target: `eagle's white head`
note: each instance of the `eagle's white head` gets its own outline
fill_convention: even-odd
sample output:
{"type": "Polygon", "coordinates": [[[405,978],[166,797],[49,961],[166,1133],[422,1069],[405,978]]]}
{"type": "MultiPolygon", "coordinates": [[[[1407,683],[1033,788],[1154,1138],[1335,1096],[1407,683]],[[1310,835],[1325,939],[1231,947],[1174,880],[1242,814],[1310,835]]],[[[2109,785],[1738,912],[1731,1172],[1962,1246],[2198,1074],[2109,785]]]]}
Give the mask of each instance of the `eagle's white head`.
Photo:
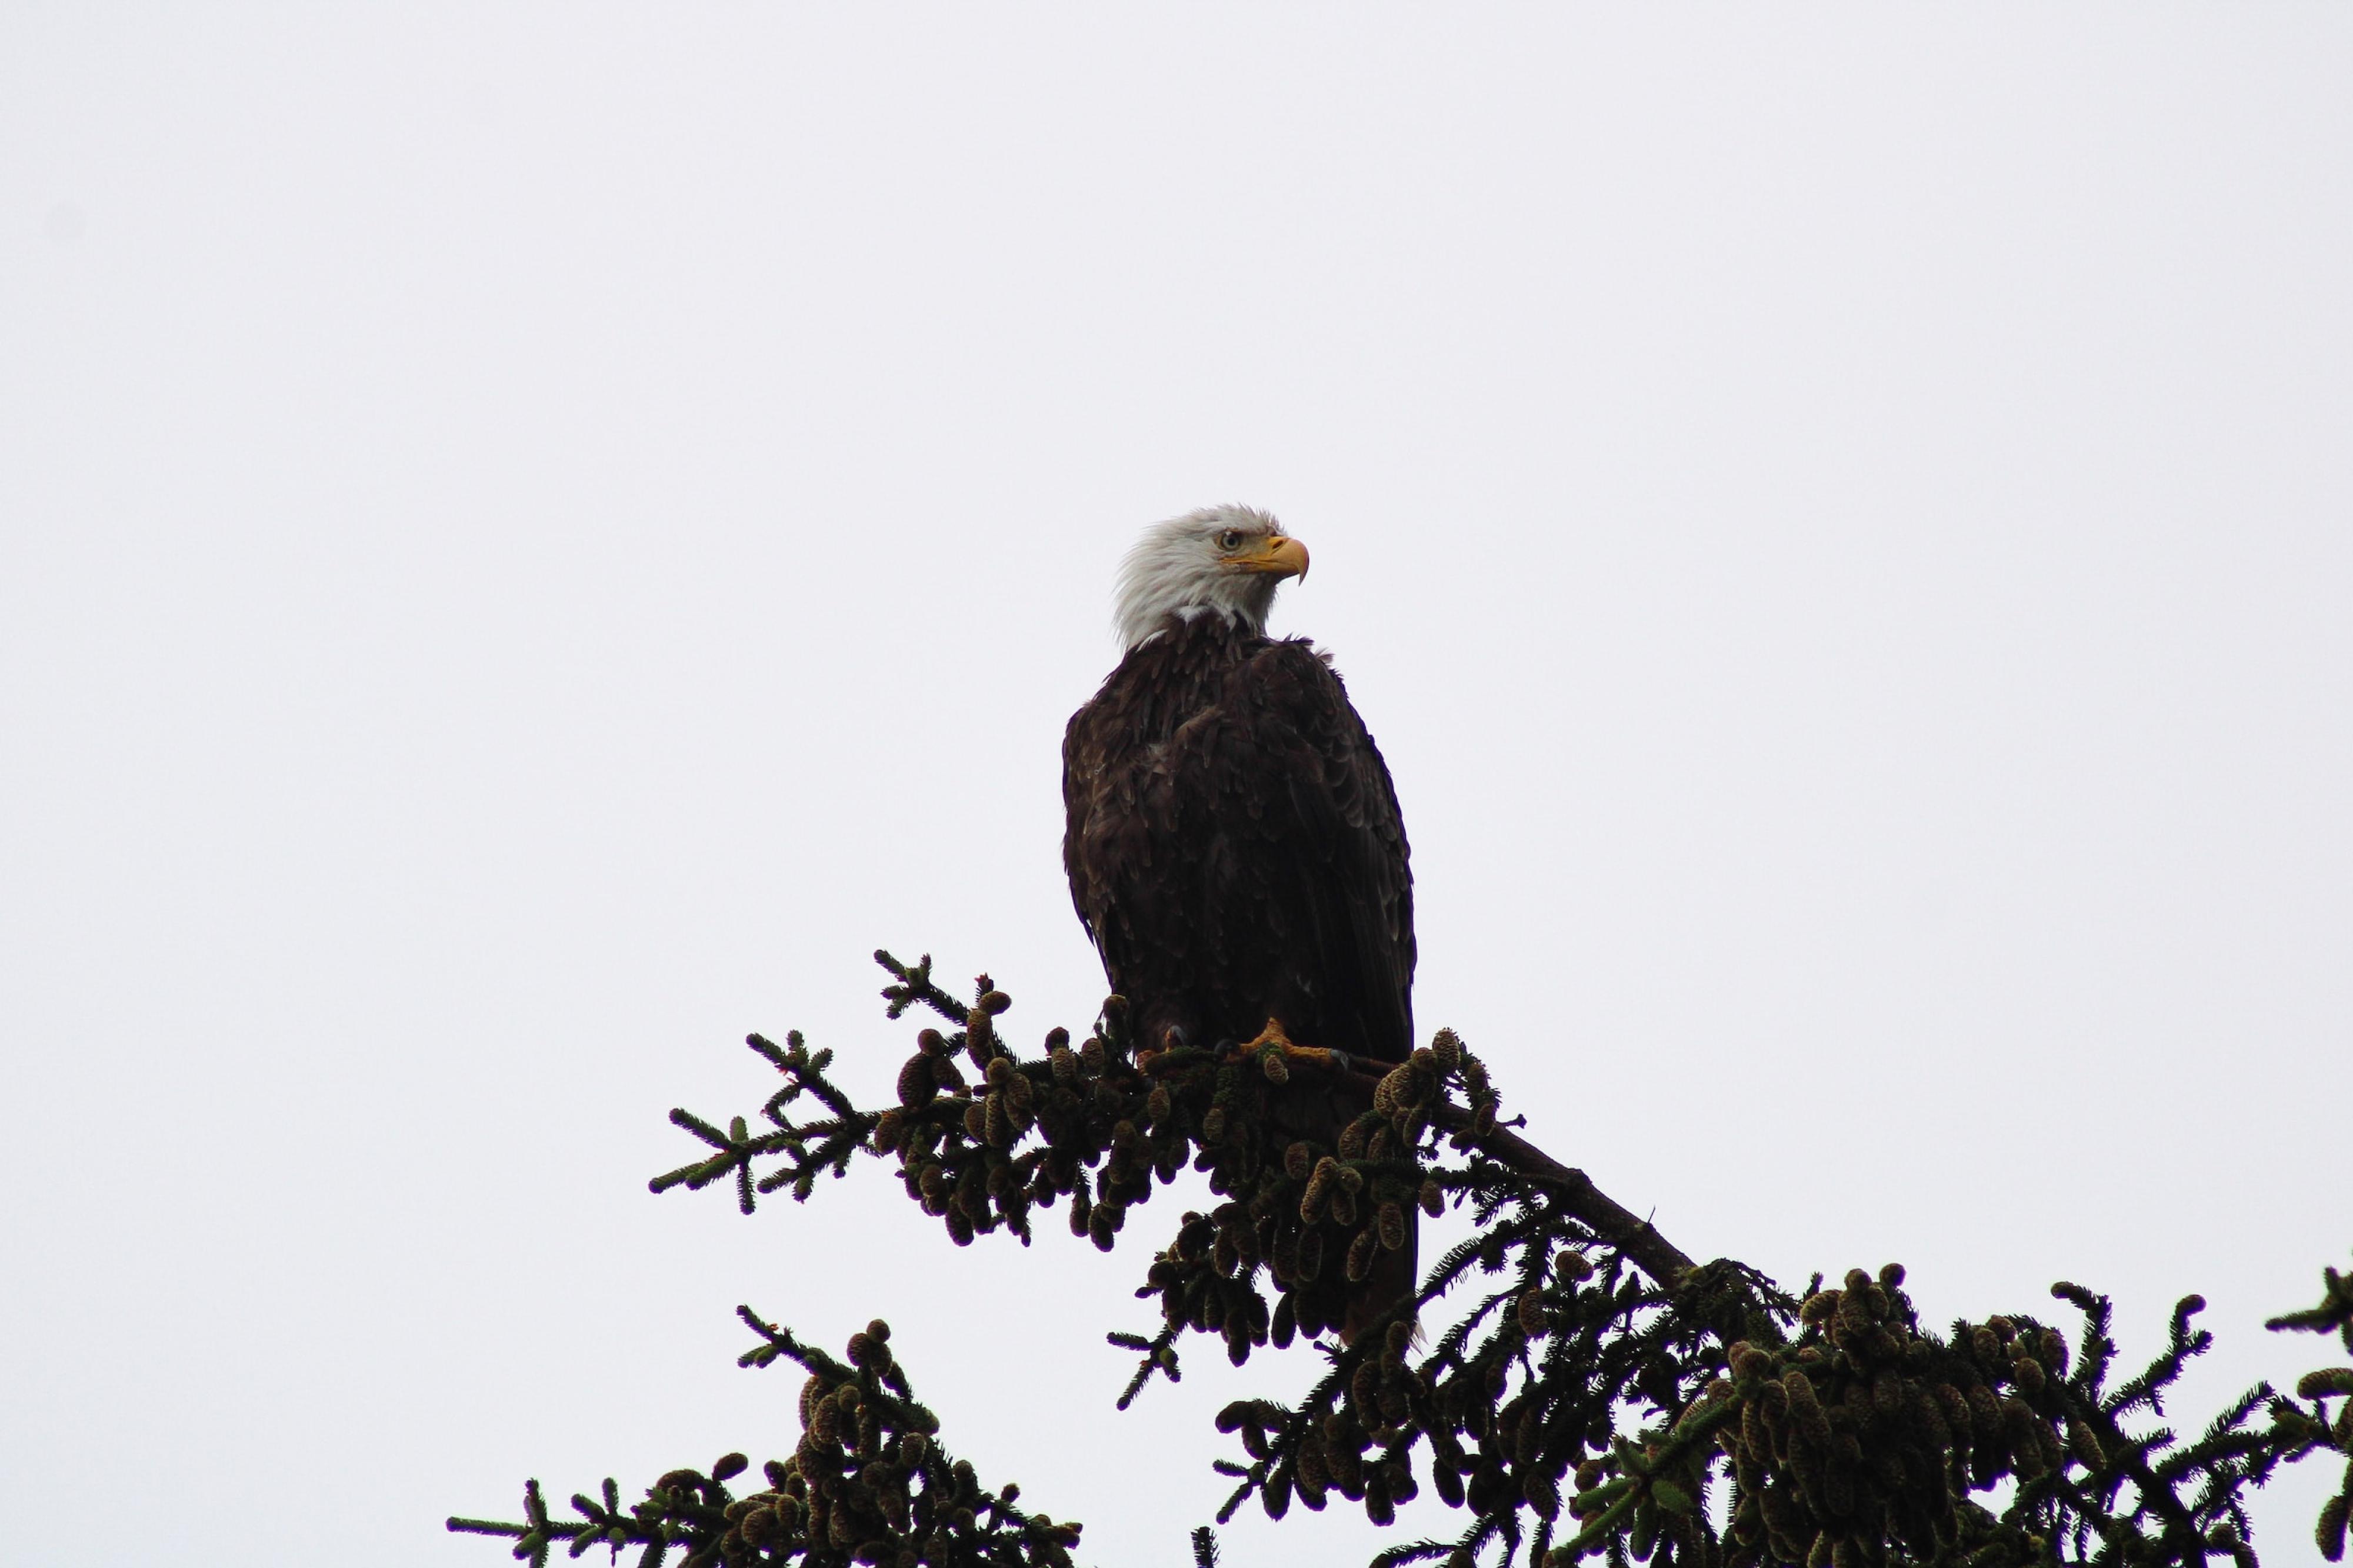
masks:
{"type": "Polygon", "coordinates": [[[1187,623],[1204,614],[1216,613],[1255,632],[1261,632],[1278,584],[1285,577],[1306,575],[1310,558],[1303,544],[1285,535],[1271,514],[1231,504],[1206,508],[1151,526],[1128,553],[1122,566],[1114,601],[1114,621],[1124,648],[1133,648],[1166,630],[1172,620],[1187,623]]]}

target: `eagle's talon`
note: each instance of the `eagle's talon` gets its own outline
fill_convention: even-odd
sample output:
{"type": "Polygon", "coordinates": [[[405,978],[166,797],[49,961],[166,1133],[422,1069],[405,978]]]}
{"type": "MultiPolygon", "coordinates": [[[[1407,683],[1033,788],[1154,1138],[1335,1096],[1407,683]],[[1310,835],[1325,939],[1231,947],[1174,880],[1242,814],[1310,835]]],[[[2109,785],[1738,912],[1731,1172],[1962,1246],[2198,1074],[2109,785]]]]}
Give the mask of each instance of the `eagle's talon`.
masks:
{"type": "Polygon", "coordinates": [[[1223,1058],[1229,1063],[1253,1059],[1271,1047],[1289,1061],[1302,1061],[1346,1072],[1352,1068],[1353,1059],[1346,1052],[1335,1048],[1303,1046],[1292,1040],[1279,1020],[1271,1017],[1257,1037],[1234,1048],[1223,1058]]]}
{"type": "Polygon", "coordinates": [[[1253,1052],[1261,1047],[1271,1045],[1282,1048],[1287,1055],[1296,1050],[1279,1019],[1270,1017],[1258,1036],[1241,1047],[1244,1052],[1253,1052]]]}

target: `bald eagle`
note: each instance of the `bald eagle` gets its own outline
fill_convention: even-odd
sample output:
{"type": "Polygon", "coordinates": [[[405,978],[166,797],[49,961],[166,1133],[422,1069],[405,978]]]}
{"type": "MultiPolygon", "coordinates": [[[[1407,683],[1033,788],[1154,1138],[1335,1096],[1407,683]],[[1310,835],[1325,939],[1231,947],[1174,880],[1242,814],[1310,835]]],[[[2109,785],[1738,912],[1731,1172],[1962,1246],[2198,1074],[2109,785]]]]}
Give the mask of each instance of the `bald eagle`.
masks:
{"type": "MultiPolygon", "coordinates": [[[[1142,1049],[1181,1044],[1224,1048],[1271,1037],[1393,1065],[1412,1050],[1410,994],[1415,957],[1408,842],[1388,768],[1328,659],[1303,639],[1270,639],[1263,627],[1279,584],[1307,574],[1308,551],[1261,510],[1221,505],[1152,526],[1126,557],[1115,591],[1115,622],[1125,654],[1101,689],[1070,721],[1064,742],[1065,863],[1078,915],[1101,954],[1112,989],[1130,1001],[1130,1028],[1142,1049]]],[[[1344,1075],[1300,1074],[1277,1093],[1271,1114],[1280,1131],[1333,1145],[1341,1128],[1369,1107],[1369,1093],[1344,1075]]],[[[1366,1281],[1330,1288],[1345,1341],[1412,1294],[1415,1249],[1383,1254],[1366,1281]]]]}

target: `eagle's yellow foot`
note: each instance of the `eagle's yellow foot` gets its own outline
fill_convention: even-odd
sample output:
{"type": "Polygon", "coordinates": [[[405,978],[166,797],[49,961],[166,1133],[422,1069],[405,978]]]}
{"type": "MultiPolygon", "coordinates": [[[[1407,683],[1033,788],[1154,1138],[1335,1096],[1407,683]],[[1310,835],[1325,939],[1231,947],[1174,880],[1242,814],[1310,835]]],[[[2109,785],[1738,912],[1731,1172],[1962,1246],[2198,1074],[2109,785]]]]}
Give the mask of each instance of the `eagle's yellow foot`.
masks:
{"type": "Polygon", "coordinates": [[[1302,1061],[1345,1071],[1352,1060],[1345,1053],[1332,1049],[1300,1045],[1290,1039],[1279,1020],[1270,1017],[1261,1032],[1254,1039],[1239,1047],[1229,1061],[1259,1060],[1270,1077],[1279,1082],[1287,1077],[1287,1062],[1302,1061]]]}

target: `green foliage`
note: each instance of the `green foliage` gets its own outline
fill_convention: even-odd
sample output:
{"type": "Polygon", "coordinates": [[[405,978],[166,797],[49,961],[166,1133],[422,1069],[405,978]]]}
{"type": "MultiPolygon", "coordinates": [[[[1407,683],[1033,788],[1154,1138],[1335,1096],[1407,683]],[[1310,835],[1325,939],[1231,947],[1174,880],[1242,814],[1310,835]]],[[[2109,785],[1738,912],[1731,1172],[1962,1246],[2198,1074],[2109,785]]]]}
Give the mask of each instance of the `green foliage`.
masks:
{"type": "Polygon", "coordinates": [[[598,1546],[641,1548],[638,1568],[659,1568],[673,1547],[683,1552],[683,1568],[759,1563],[837,1568],[851,1563],[1003,1564],[1008,1568],[1068,1568],[1082,1527],[1018,1510],[1017,1485],[986,1492],[967,1462],[952,1458],[936,1440],[939,1420],[916,1399],[889,1345],[890,1327],[879,1319],[849,1340],[845,1363],[801,1343],[786,1330],[739,1307],[739,1314],[761,1342],[738,1359],[749,1368],[792,1361],[808,1373],[798,1397],[803,1435],[792,1456],[762,1468],[766,1489],[737,1497],[727,1485],[750,1468],[744,1455],[730,1453],[703,1472],[682,1468],[665,1474],[633,1507],[622,1509],[616,1481],[607,1479],[600,1500],[576,1494],[571,1500],[579,1520],[551,1520],[536,1479],[526,1483],[522,1521],[450,1519],[449,1531],[512,1538],[514,1557],[543,1568],[559,1542],[575,1558],[598,1546]]]}
{"type": "MultiPolygon", "coordinates": [[[[1233,1364],[1306,1342],[1328,1368],[1296,1405],[1243,1398],[1217,1418],[1242,1452],[1215,1464],[1237,1483],[1219,1521],[1255,1497],[1271,1518],[1345,1499],[1382,1528],[1427,1483],[1466,1521],[1457,1537],[1385,1548],[1376,1563],[1566,1566],[1585,1557],[1720,1568],[2254,1563],[2245,1500],[2283,1465],[2353,1439],[2353,1367],[2313,1373],[2290,1400],[2259,1384],[2186,1442],[2161,1421],[2165,1394],[2211,1342],[2185,1298],[2160,1354],[2116,1385],[2109,1300],[2069,1283],[2052,1288],[2083,1319],[2073,1340],[2019,1311],[1924,1330],[1894,1264],[1793,1297],[1732,1259],[1699,1266],[1588,1181],[1517,1136],[1486,1067],[1449,1030],[1398,1065],[1271,1047],[1136,1050],[1114,995],[1080,1045],[1058,1027],[1025,1059],[998,1031],[1010,1000],[984,974],[967,1005],[933,983],[929,956],[911,966],[881,952],[890,1017],[924,1007],[954,1026],[921,1028],[888,1107],[860,1108],[799,1036],[747,1042],[783,1079],[753,1119],[671,1114],[709,1152],[652,1182],[654,1191],[731,1184],[744,1213],[782,1189],[802,1201],[862,1153],[893,1162],[905,1193],[961,1247],[1002,1231],[1030,1246],[1036,1216],[1066,1204],[1069,1229],[1110,1252],[1135,1210],[1189,1167],[1218,1202],[1178,1218],[1136,1293],[1159,1308],[1153,1329],[1108,1336],[1140,1357],[1122,1408],[1156,1375],[1177,1380],[1187,1334],[1215,1334],[1233,1364]],[[1345,1288],[1403,1241],[1406,1207],[1466,1209],[1476,1234],[1430,1268],[1411,1304],[1346,1343],[1335,1332],[1345,1288]],[[1373,1105],[1326,1148],[1277,1131],[1270,1095],[1298,1073],[1358,1077],[1373,1105]]],[[[521,1522],[450,1521],[451,1528],[508,1536],[537,1564],[554,1545],[642,1544],[648,1565],[679,1544],[691,1568],[723,1563],[1064,1564],[1079,1527],[1025,1515],[940,1452],[934,1418],[913,1400],[878,1321],[838,1363],[744,1310],[762,1341],[745,1364],[791,1359],[807,1368],[801,1445],[750,1498],[726,1491],[742,1460],[666,1476],[632,1509],[575,1497],[582,1522],[550,1521],[533,1482],[521,1522]]],[[[2328,1269],[2323,1304],[2271,1326],[2353,1334],[2353,1281],[2328,1269]]],[[[2330,1562],[2341,1557],[2353,1466],[2323,1513],[2316,1539],[2330,1562]]],[[[1216,1562],[1216,1540],[1205,1528],[1192,1541],[1197,1564],[1216,1562]]]]}
{"type": "MultiPolygon", "coordinates": [[[[2344,1560],[2349,1513],[2353,1513],[2353,1366],[2316,1369],[2298,1381],[2297,1396],[2311,1403],[2308,1410],[2283,1400],[2274,1409],[2274,1422],[2302,1446],[2286,1457],[2297,1458],[2309,1452],[2327,1450],[2347,1456],[2347,1465],[2337,1492],[2324,1504],[2314,1535],[2321,1554],[2331,1563],[2344,1560]],[[2341,1400],[2332,1419],[2327,1402],[2332,1396],[2341,1400]]],[[[2266,1326],[2275,1331],[2337,1331],[2348,1351],[2353,1352],[2353,1274],[2325,1268],[2323,1299],[2316,1308],[2271,1320],[2266,1326]]]]}

